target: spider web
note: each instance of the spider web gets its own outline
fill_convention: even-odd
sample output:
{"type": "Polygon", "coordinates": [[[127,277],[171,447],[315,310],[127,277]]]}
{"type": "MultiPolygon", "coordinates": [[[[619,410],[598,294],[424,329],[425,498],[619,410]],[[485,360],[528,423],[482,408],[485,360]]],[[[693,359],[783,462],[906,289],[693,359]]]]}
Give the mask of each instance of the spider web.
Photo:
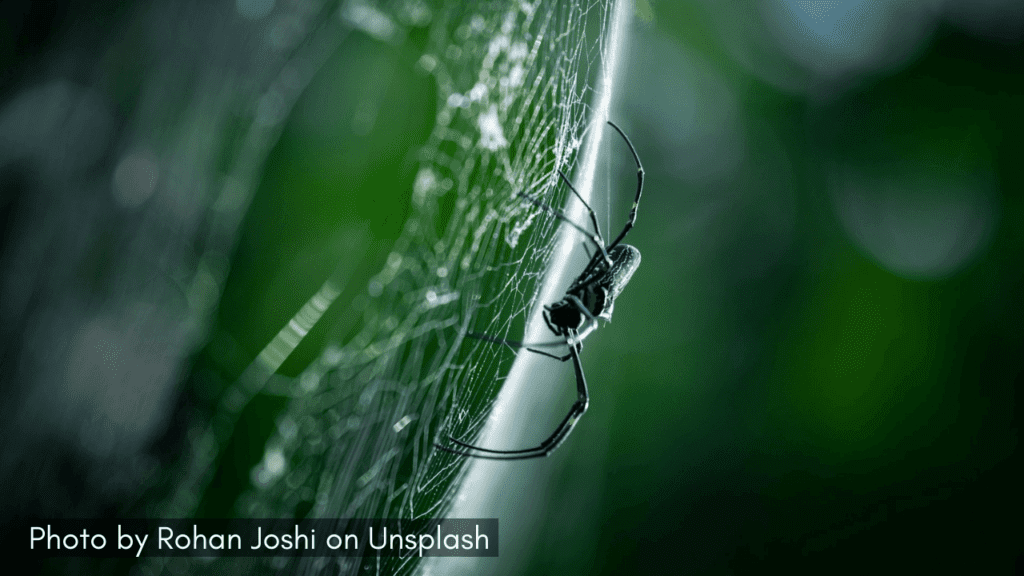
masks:
{"type": "MultiPolygon", "coordinates": [[[[434,130],[420,152],[410,215],[382,270],[369,282],[361,329],[349,341],[333,342],[295,379],[273,374],[343,290],[346,278],[340,273],[327,280],[223,397],[206,433],[196,435],[185,477],[159,511],[164,517],[187,517],[211,478],[211,470],[240,411],[259,393],[288,397],[260,463],[252,470],[252,486],[240,500],[239,513],[253,517],[289,517],[304,509],[307,517],[421,518],[445,516],[468,460],[433,449],[439,434],[471,439],[480,431],[515,356],[506,348],[466,336],[468,331],[519,340],[548,266],[560,221],[520,197],[525,193],[558,207],[565,203],[566,191],[558,184],[557,169],[570,173],[591,116],[592,83],[603,64],[603,36],[609,13],[605,2],[535,2],[447,3],[436,10],[416,2],[346,3],[341,9],[342,20],[375,36],[390,36],[415,14],[431,18],[430,41],[418,65],[436,81],[439,106],[434,130]]],[[[289,568],[302,573],[343,572],[403,573],[416,567],[412,558],[365,558],[278,559],[274,569],[289,568]]],[[[219,574],[230,568],[221,561],[209,567],[219,574]]],[[[234,570],[250,570],[234,559],[234,570]]]]}

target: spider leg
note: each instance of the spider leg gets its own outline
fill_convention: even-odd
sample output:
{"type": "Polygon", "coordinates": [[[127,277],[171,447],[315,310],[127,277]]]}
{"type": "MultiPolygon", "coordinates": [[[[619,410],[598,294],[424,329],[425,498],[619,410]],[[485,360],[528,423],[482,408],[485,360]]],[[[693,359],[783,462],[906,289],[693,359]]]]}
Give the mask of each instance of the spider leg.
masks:
{"type": "Polygon", "coordinates": [[[554,326],[550,319],[550,307],[545,306],[542,313],[542,317],[545,323],[550,330],[557,335],[561,335],[561,331],[554,326]]]}
{"type": "Polygon", "coordinates": [[[581,346],[584,339],[599,326],[596,319],[592,321],[590,320],[584,323],[584,328],[581,330],[576,330],[573,339],[575,342],[581,346]]]}
{"type": "Polygon", "coordinates": [[[597,319],[586,307],[579,298],[571,294],[567,294],[565,298],[574,304],[579,310],[582,313],[586,316],[588,320],[592,321],[596,321],[597,319]]]}
{"type": "Polygon", "coordinates": [[[583,339],[599,326],[598,320],[586,307],[579,298],[568,293],[564,298],[574,304],[585,317],[585,319],[580,328],[573,330],[571,335],[566,333],[567,343],[571,346],[573,342],[581,344],[583,339]]]}
{"type": "MultiPolygon", "coordinates": [[[[604,238],[601,232],[595,212],[591,207],[575,188],[563,171],[559,169],[558,173],[562,180],[564,181],[571,191],[580,201],[584,206],[588,212],[596,233],[597,238],[600,240],[599,244],[604,247],[604,238]]],[[[610,266],[611,262],[606,253],[604,253],[605,258],[610,266]]],[[[590,257],[588,252],[588,259],[590,257]]]]}
{"type": "MultiPolygon", "coordinates": [[[[563,356],[559,356],[546,352],[533,348],[525,348],[529,351],[558,360],[564,362],[571,358],[571,353],[563,356]]],[[[580,348],[582,345],[580,342],[580,348]]]]}
{"type": "Polygon", "coordinates": [[[468,332],[465,336],[493,343],[505,345],[516,350],[521,348],[542,347],[553,347],[565,345],[566,341],[553,341],[529,343],[513,340],[509,340],[478,333],[468,332]]]}
{"type": "Polygon", "coordinates": [[[547,456],[563,443],[587,409],[589,404],[589,394],[578,351],[578,346],[570,346],[569,356],[573,362],[577,385],[578,398],[561,422],[551,435],[537,446],[532,448],[519,450],[495,450],[478,447],[460,441],[450,436],[448,440],[461,447],[465,450],[453,449],[435,443],[436,448],[456,455],[486,459],[501,460],[516,460],[547,456]]]}
{"type": "Polygon", "coordinates": [[[592,234],[568,218],[563,212],[552,207],[524,192],[517,192],[517,195],[523,197],[536,206],[549,212],[557,218],[562,220],[583,234],[597,247],[604,258],[611,266],[612,262],[608,254],[602,238],[597,234],[592,234]]]}
{"type": "Polygon", "coordinates": [[[633,145],[629,139],[617,125],[610,121],[607,123],[612,126],[622,137],[626,142],[634,158],[637,168],[637,175],[638,183],[635,198],[630,211],[626,225],[615,240],[606,248],[610,249],[620,243],[631,229],[635,223],[638,205],[642,194],[644,175],[644,171],[637,153],[633,145]]]}

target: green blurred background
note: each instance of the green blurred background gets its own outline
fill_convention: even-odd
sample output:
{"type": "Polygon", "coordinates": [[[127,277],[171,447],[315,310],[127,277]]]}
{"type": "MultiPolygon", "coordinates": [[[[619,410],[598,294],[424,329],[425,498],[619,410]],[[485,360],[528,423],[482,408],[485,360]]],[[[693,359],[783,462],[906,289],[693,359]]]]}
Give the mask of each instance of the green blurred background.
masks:
{"type": "MultiPolygon", "coordinates": [[[[641,249],[644,262],[617,304],[615,322],[589,337],[583,359],[591,386],[591,409],[567,443],[547,460],[522,464],[541,487],[536,500],[521,505],[541,512],[524,546],[488,571],[534,574],[710,574],[911,572],[1009,574],[1024,569],[1016,396],[1023,365],[1024,147],[1024,10],[1015,2],[659,2],[638,0],[612,114],[634,142],[647,171],[646,191],[630,242],[641,249]]],[[[432,131],[437,104],[431,77],[416,70],[428,33],[415,25],[400,43],[387,43],[359,31],[344,39],[296,103],[262,169],[258,188],[243,218],[208,336],[187,359],[182,379],[190,390],[157,428],[181,431],[222,387],[234,380],[335,269],[346,269],[348,288],[280,370],[295,376],[331,341],[344,340],[359,320],[352,303],[382,265],[408,214],[418,150],[432,131]]],[[[117,12],[67,2],[55,16],[9,16],[3,36],[5,102],[34,77],[24,70],[50,46],[76,36],[83,14],[123,25],[117,12]]],[[[283,400],[266,396],[248,405],[198,515],[230,515],[261,458],[283,400]]],[[[612,228],[625,215],[630,191],[629,158],[608,150],[607,194],[612,228]]],[[[179,433],[157,433],[155,453],[173,453],[183,445],[179,433]]],[[[209,127],[227,141],[243,138],[244,129],[229,122],[209,127]]],[[[10,223],[20,217],[14,192],[4,200],[10,223]]],[[[129,83],[109,89],[129,101],[136,97],[129,83]]],[[[515,527],[515,512],[500,521],[515,527]]]]}
{"type": "Polygon", "coordinates": [[[952,6],[879,2],[879,24],[865,15],[871,2],[651,3],[648,15],[641,11],[618,106],[648,170],[647,192],[631,242],[643,250],[643,264],[618,304],[614,323],[589,341],[585,356],[593,392],[592,411],[561,455],[545,523],[527,573],[1011,573],[1022,570],[1016,386],[1022,372],[1022,148],[1024,68],[1019,7],[988,5],[1013,15],[970,19],[952,6]]]}

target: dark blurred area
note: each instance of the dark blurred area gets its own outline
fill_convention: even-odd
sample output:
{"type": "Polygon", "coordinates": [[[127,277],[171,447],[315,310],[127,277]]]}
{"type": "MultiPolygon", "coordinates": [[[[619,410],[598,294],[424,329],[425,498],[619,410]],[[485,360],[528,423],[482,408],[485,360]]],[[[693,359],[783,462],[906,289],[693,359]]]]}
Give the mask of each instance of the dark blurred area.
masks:
{"type": "MultiPolygon", "coordinates": [[[[528,505],[545,510],[530,547],[499,563],[498,571],[529,574],[769,573],[1019,573],[1024,567],[1016,397],[1024,366],[1024,196],[1024,6],[1012,1],[661,2],[638,0],[614,116],[635,144],[647,171],[646,192],[630,242],[643,250],[643,264],[617,303],[614,326],[586,341],[592,406],[569,442],[537,469],[544,487],[528,505]]],[[[353,261],[343,303],[355,299],[399,235],[414,171],[411,159],[430,133],[436,106],[428,77],[413,73],[425,32],[389,44],[361,31],[326,43],[299,72],[288,68],[304,34],[339,19],[320,3],[240,1],[236,3],[4,2],[0,7],[0,419],[0,507],[6,517],[154,515],[179,479],[172,472],[218,397],[344,259],[353,261]]],[[[208,516],[231,515],[261,458],[282,400],[262,397],[247,409],[209,492],[193,508],[208,516]]],[[[333,308],[281,370],[292,377],[329,341],[343,339],[355,320],[333,308]]],[[[610,156],[608,187],[612,228],[629,206],[631,158],[610,156]]]]}

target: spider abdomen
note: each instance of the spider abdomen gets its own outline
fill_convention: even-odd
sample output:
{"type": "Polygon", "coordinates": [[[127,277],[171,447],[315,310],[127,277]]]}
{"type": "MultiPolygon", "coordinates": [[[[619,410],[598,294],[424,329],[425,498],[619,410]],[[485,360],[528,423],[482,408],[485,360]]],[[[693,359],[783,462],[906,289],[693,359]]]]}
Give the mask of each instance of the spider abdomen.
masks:
{"type": "Polygon", "coordinates": [[[629,281],[640,263],[640,251],[632,246],[621,244],[612,247],[607,252],[610,265],[601,254],[595,254],[584,271],[568,289],[564,298],[558,302],[546,307],[548,314],[547,319],[552,327],[552,331],[559,335],[563,334],[565,329],[578,330],[588,320],[587,316],[604,319],[610,321],[615,299],[629,281]]]}
{"type": "Polygon", "coordinates": [[[586,305],[587,297],[591,294],[600,295],[592,300],[596,306],[586,306],[593,316],[610,321],[612,314],[615,300],[629,281],[639,265],[641,258],[639,250],[629,245],[621,244],[611,248],[608,252],[609,257],[612,261],[610,267],[599,255],[595,255],[595,263],[599,263],[595,269],[595,273],[585,281],[579,280],[570,290],[570,294],[575,290],[586,305]]]}
{"type": "Polygon", "coordinates": [[[609,250],[609,256],[612,260],[612,267],[607,271],[608,283],[606,287],[609,293],[608,304],[609,308],[614,300],[621,292],[624,287],[629,281],[641,262],[641,255],[638,249],[630,245],[620,244],[609,250]]]}

